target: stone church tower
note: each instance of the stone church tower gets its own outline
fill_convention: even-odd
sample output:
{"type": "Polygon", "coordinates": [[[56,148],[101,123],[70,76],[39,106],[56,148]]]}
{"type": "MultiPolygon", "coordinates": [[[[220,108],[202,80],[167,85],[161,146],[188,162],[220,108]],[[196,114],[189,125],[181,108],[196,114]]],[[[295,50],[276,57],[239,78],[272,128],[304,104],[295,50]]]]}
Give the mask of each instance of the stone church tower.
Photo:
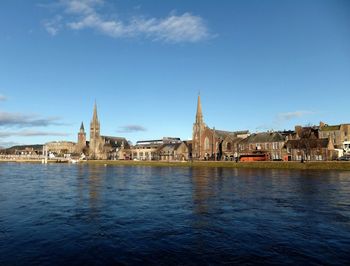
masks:
{"type": "Polygon", "coordinates": [[[78,134],[77,151],[79,153],[83,152],[83,149],[86,148],[86,135],[83,122],[81,124],[80,130],[78,134]]]}
{"type": "Polygon", "coordinates": [[[235,153],[238,149],[237,148],[237,142],[249,136],[249,131],[235,131],[218,130],[214,128],[209,128],[204,122],[200,95],[198,95],[197,108],[195,122],[193,125],[192,148],[192,158],[195,160],[219,160],[233,158],[235,153]]]}
{"type": "Polygon", "coordinates": [[[202,108],[201,103],[200,95],[198,95],[197,106],[197,110],[195,120],[195,122],[193,126],[193,135],[192,140],[193,146],[192,155],[194,159],[201,159],[203,156],[202,152],[203,148],[201,144],[202,144],[202,139],[206,126],[203,120],[202,108]]]}
{"type": "Polygon", "coordinates": [[[100,150],[101,141],[100,132],[100,125],[97,114],[97,109],[96,102],[95,102],[93,114],[93,117],[90,124],[90,158],[95,159],[99,156],[100,150]]]}

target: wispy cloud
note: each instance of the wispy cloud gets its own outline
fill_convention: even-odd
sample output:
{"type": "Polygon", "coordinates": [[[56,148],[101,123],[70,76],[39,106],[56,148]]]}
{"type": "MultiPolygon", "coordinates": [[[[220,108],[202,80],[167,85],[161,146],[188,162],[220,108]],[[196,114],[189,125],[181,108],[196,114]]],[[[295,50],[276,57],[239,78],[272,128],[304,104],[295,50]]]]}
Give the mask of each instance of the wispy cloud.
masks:
{"type": "Polygon", "coordinates": [[[44,131],[40,131],[22,130],[24,131],[20,131],[8,132],[10,131],[4,132],[5,131],[0,132],[0,137],[3,138],[11,137],[15,136],[20,137],[33,137],[52,136],[69,136],[70,134],[62,132],[52,132],[44,131]]]}
{"type": "Polygon", "coordinates": [[[119,128],[120,129],[116,131],[118,132],[123,133],[129,133],[138,132],[147,131],[147,129],[142,126],[138,125],[125,125],[127,126],[123,126],[119,128]]]}
{"type": "Polygon", "coordinates": [[[299,111],[287,112],[279,113],[275,116],[274,120],[270,123],[267,123],[260,125],[254,129],[258,130],[256,131],[264,130],[268,130],[282,128],[280,127],[284,125],[283,124],[294,119],[303,117],[309,115],[315,114],[316,113],[312,111],[308,111],[304,110],[305,111],[299,111]]]}
{"type": "Polygon", "coordinates": [[[315,112],[309,111],[296,111],[292,112],[288,112],[282,113],[277,114],[276,119],[278,122],[282,122],[291,120],[293,119],[302,117],[306,115],[312,114],[315,112]]]}
{"type": "Polygon", "coordinates": [[[0,101],[6,101],[7,99],[7,97],[1,94],[0,95],[0,101]]]}
{"type": "Polygon", "coordinates": [[[52,36],[54,36],[58,34],[58,33],[62,28],[62,23],[61,25],[62,17],[63,16],[57,15],[51,19],[47,20],[44,20],[42,23],[46,31],[52,36]]]}
{"type": "Polygon", "coordinates": [[[51,35],[56,35],[60,29],[64,26],[69,29],[76,30],[91,29],[108,36],[115,38],[123,38],[142,37],[154,40],[174,43],[185,42],[197,42],[207,39],[211,36],[203,18],[192,14],[188,12],[178,15],[174,11],[165,17],[161,18],[138,16],[134,16],[125,20],[115,17],[111,18],[110,14],[103,14],[99,8],[104,6],[104,0],[61,0],[60,5],[63,12],[55,18],[44,23],[44,26],[51,35]]]}
{"type": "Polygon", "coordinates": [[[13,146],[20,145],[20,143],[10,141],[6,142],[8,141],[0,141],[0,149],[4,148],[8,148],[13,146]]]}
{"type": "Polygon", "coordinates": [[[60,118],[56,117],[42,117],[38,115],[32,115],[19,113],[15,113],[1,112],[0,110],[0,126],[3,127],[17,127],[21,128],[28,127],[33,127],[40,126],[38,127],[53,125],[61,125],[63,124],[59,122],[60,118]]]}

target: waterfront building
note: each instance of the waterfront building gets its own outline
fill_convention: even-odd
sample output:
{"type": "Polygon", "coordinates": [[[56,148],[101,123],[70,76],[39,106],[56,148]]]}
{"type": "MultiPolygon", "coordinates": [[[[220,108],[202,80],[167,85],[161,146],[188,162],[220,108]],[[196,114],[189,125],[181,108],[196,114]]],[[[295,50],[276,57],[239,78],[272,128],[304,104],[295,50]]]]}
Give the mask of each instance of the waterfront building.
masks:
{"type": "Polygon", "coordinates": [[[163,144],[162,140],[144,140],[142,141],[138,141],[137,140],[136,145],[132,146],[131,151],[132,159],[135,160],[158,160],[158,154],[157,152],[159,147],[163,144]]]}
{"type": "Polygon", "coordinates": [[[326,161],[336,159],[336,154],[333,143],[331,138],[316,139],[312,138],[310,139],[304,138],[300,138],[302,139],[288,140],[285,145],[289,160],[296,161],[306,160],[311,161],[326,161]]]}
{"type": "Polygon", "coordinates": [[[279,132],[262,132],[260,133],[255,133],[242,140],[238,143],[239,151],[240,156],[244,156],[254,154],[262,154],[267,156],[263,157],[269,160],[286,160],[284,152],[284,145],[287,138],[279,132]]]}
{"type": "Polygon", "coordinates": [[[200,95],[198,95],[197,108],[195,122],[193,125],[192,144],[192,158],[198,160],[220,160],[230,158],[234,156],[237,151],[235,148],[237,148],[237,142],[240,140],[250,135],[248,130],[234,132],[219,130],[214,129],[216,128],[210,128],[204,123],[201,102],[200,95]]]}
{"type": "Polygon", "coordinates": [[[174,144],[181,143],[181,142],[180,138],[168,137],[163,137],[162,139],[137,141],[135,145],[131,148],[131,155],[132,159],[137,160],[159,160],[159,150],[163,144],[174,144]]]}
{"type": "MultiPolygon", "coordinates": [[[[130,147],[129,143],[124,137],[104,136],[100,135],[100,123],[98,117],[97,110],[97,106],[95,102],[93,113],[93,116],[90,125],[90,130],[89,153],[89,159],[118,159],[118,155],[120,150],[125,149],[129,149],[130,147]]],[[[79,134],[78,137],[79,139],[79,134]]],[[[82,138],[83,140],[83,135],[82,138]]]]}
{"type": "Polygon", "coordinates": [[[331,138],[334,144],[334,148],[342,149],[344,141],[350,141],[350,124],[329,125],[326,124],[322,122],[320,122],[319,131],[319,137],[324,139],[331,138]]]}
{"type": "Polygon", "coordinates": [[[285,149],[289,160],[294,160],[298,161],[305,160],[323,160],[325,161],[335,159],[337,158],[337,154],[334,145],[333,140],[330,136],[322,139],[319,128],[320,127],[314,126],[303,127],[299,126],[295,126],[295,132],[289,136],[289,138],[285,145],[285,149]]]}
{"type": "Polygon", "coordinates": [[[47,151],[56,155],[64,156],[66,154],[71,154],[75,153],[76,149],[76,143],[69,141],[53,141],[45,144],[47,151]]]}
{"type": "Polygon", "coordinates": [[[168,143],[161,145],[157,151],[159,158],[159,160],[164,161],[187,161],[189,158],[189,150],[187,145],[186,142],[180,142],[176,143],[168,143]]]}

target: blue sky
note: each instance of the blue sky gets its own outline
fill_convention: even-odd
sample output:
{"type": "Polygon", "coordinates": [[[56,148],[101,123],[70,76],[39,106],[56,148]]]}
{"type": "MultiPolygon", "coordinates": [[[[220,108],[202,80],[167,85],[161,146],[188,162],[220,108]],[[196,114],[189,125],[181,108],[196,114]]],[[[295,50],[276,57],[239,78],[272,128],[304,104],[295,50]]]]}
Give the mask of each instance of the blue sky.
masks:
{"type": "Polygon", "coordinates": [[[173,0],[121,1],[97,0],[73,1],[40,1],[2,0],[0,6],[0,146],[8,146],[17,143],[25,144],[38,143],[54,140],[76,140],[76,135],[82,120],[88,130],[95,99],[97,101],[102,134],[125,137],[134,142],[138,140],[174,136],[184,139],[191,138],[198,92],[201,93],[204,118],[208,126],[226,130],[241,130],[248,129],[253,132],[266,130],[292,129],[295,124],[318,124],[320,120],[329,124],[350,123],[349,110],[350,88],[350,1],[324,0],[288,1],[231,0],[213,1],[177,1],[173,0]]]}

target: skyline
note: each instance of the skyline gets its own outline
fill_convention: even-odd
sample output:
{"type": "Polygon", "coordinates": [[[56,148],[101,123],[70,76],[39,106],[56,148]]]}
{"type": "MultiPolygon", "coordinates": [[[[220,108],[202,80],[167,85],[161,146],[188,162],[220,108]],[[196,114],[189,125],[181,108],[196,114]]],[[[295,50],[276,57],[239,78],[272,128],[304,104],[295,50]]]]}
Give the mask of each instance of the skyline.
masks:
{"type": "Polygon", "coordinates": [[[144,139],[155,139],[167,136],[189,139],[192,135],[192,128],[195,118],[197,96],[200,90],[205,123],[210,127],[226,130],[244,130],[257,131],[293,129],[294,125],[317,124],[321,121],[331,124],[349,123],[348,108],[350,73],[350,8],[349,1],[282,1],[223,1],[218,5],[210,1],[199,5],[194,1],[130,1],[126,2],[118,1],[87,0],[83,1],[6,1],[1,4],[0,17],[0,146],[41,143],[54,140],[65,140],[76,141],[76,135],[83,120],[87,133],[92,114],[94,101],[96,100],[102,135],[122,136],[133,142],[144,139]]]}

